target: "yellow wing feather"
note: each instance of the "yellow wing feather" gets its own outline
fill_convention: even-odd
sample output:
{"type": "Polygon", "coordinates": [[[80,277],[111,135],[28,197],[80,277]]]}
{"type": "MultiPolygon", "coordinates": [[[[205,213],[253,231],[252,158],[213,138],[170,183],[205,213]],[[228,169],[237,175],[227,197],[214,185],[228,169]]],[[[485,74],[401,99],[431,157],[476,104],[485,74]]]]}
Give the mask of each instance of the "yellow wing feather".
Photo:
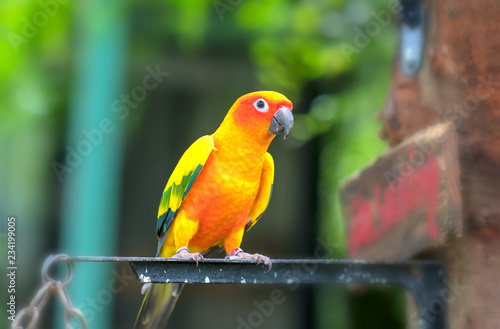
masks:
{"type": "Polygon", "coordinates": [[[161,238],[166,234],[175,216],[175,215],[206,162],[209,156],[214,149],[214,141],[212,137],[207,135],[200,138],[191,145],[182,156],[170,177],[163,192],[158,211],[157,232],[158,237],[161,238]]]}
{"type": "Polygon", "coordinates": [[[266,152],[259,190],[253,205],[250,212],[246,227],[247,232],[260,218],[266,209],[269,203],[272,193],[274,178],[274,162],[272,156],[267,152],[266,152]]]}

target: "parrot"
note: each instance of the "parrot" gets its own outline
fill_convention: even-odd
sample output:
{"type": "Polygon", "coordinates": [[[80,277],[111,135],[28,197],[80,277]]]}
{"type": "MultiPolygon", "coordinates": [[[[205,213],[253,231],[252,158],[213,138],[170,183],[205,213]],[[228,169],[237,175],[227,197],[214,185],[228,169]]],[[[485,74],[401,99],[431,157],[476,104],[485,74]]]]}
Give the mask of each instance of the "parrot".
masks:
{"type": "MultiPolygon", "coordinates": [[[[196,265],[206,257],[220,250],[225,250],[228,259],[250,259],[271,266],[270,258],[257,253],[253,254],[247,253],[240,248],[244,233],[257,223],[268,206],[272,193],[274,181],[274,162],[272,156],[267,151],[270,144],[277,134],[284,133],[284,139],[289,135],[293,127],[292,102],[280,93],[272,91],[258,91],[241,96],[230,108],[219,127],[213,134],[201,137],[190,146],[181,157],[168,180],[162,195],[158,211],[156,230],[158,241],[156,257],[190,259],[196,261],[196,265]]],[[[135,329],[160,329],[165,327],[183,288],[183,284],[172,283],[168,284],[144,284],[142,291],[145,295],[135,325],[135,329]]]]}

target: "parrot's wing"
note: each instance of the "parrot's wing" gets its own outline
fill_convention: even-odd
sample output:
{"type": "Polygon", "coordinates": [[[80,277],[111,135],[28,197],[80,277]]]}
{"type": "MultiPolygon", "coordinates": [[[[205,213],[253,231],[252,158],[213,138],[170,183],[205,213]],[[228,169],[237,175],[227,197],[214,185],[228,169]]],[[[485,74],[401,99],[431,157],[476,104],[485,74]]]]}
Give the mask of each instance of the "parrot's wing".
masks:
{"type": "MultiPolygon", "coordinates": [[[[183,201],[187,195],[210,155],[215,148],[212,136],[203,136],[196,141],[188,148],[179,161],[169,179],[162,195],[158,212],[157,231],[158,238],[160,239],[157,256],[161,249],[163,241],[172,222],[183,201]]],[[[134,329],[157,329],[165,327],[175,305],[182,290],[183,284],[150,284],[147,291],[136,321],[134,329]]]]}
{"type": "Polygon", "coordinates": [[[253,205],[251,209],[247,223],[245,229],[247,231],[258,221],[266,209],[269,203],[272,194],[274,178],[274,162],[272,157],[269,153],[265,153],[265,159],[263,169],[261,177],[260,187],[253,205]]]}
{"type": "Polygon", "coordinates": [[[215,148],[213,138],[207,135],[200,138],[191,145],[182,156],[169,179],[162,195],[158,212],[157,227],[157,234],[160,241],[158,252],[161,248],[163,240],[182,202],[187,195],[196,179],[204,166],[211,153],[215,148]]]}

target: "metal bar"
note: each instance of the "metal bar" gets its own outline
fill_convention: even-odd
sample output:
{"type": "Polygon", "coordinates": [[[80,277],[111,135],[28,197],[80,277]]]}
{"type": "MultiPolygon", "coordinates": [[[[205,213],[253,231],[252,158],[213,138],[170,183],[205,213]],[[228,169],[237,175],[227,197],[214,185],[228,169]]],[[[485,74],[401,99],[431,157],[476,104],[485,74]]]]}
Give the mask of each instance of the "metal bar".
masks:
{"type": "Polygon", "coordinates": [[[401,6],[400,17],[402,24],[401,28],[400,49],[401,65],[403,73],[408,76],[414,76],[418,71],[422,63],[423,52],[425,37],[425,8],[421,0],[401,0],[400,3],[401,6]]]}
{"type": "Polygon", "coordinates": [[[442,263],[438,261],[416,260],[394,263],[384,262],[373,262],[358,260],[294,259],[278,259],[272,260],[272,269],[262,263],[257,265],[256,261],[244,260],[208,259],[197,265],[194,261],[180,259],[145,257],[69,257],[61,260],[76,262],[128,262],[132,268],[138,281],[145,283],[176,283],[199,284],[283,284],[290,285],[311,284],[394,284],[402,286],[410,292],[416,301],[419,312],[420,329],[440,329],[447,328],[447,308],[445,295],[448,291],[445,269],[442,263]]]}

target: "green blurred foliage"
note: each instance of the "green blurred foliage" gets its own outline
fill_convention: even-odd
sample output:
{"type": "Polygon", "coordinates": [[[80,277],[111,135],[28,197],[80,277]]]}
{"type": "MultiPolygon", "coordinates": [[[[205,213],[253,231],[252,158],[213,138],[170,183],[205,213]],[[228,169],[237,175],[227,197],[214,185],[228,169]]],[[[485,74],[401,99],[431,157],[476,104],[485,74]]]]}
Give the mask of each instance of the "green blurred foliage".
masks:
{"type": "MultiPolygon", "coordinates": [[[[58,200],[53,180],[53,173],[50,166],[63,140],[65,109],[67,107],[72,45],[71,36],[71,4],[59,5],[53,15],[46,14],[40,4],[35,1],[25,1],[5,0],[0,3],[0,188],[0,232],[6,232],[6,217],[13,215],[17,216],[16,235],[17,264],[21,270],[17,272],[16,297],[20,308],[22,298],[32,294],[39,281],[39,271],[42,261],[41,257],[54,239],[56,223],[54,214],[58,212],[58,200]]],[[[0,261],[2,268],[7,256],[1,256],[0,261]]],[[[3,316],[0,320],[0,327],[7,328],[1,324],[7,319],[3,316]]],[[[6,294],[3,283],[0,298],[6,294]]]]}
{"type": "MultiPolygon", "coordinates": [[[[391,61],[396,43],[396,19],[393,15],[389,25],[379,24],[379,30],[368,35],[366,44],[359,46],[359,30],[367,33],[367,22],[378,22],[373,12],[389,12],[391,3],[387,1],[348,0],[258,0],[198,0],[144,1],[128,0],[126,18],[132,31],[137,25],[148,31],[147,38],[131,38],[129,54],[124,54],[131,64],[129,84],[142,75],[143,64],[174,49],[192,63],[202,63],[206,57],[240,58],[252,67],[257,89],[276,90],[288,96],[295,104],[296,121],[290,145],[298,149],[314,144],[318,151],[317,204],[318,232],[321,238],[335,241],[337,246],[332,258],[345,256],[345,230],[339,206],[338,187],[341,181],[379,155],[387,147],[377,136],[379,128],[374,116],[383,105],[389,81],[391,61]]],[[[61,155],[65,144],[65,128],[74,61],[78,51],[77,26],[74,21],[75,11],[79,10],[78,3],[51,1],[58,5],[50,9],[53,15],[46,14],[47,22],[37,21],[47,10],[41,5],[50,2],[3,0],[0,6],[0,169],[0,201],[1,231],[7,228],[3,219],[14,211],[23,224],[18,227],[22,235],[30,238],[18,245],[24,264],[40,265],[39,257],[47,250],[57,248],[56,237],[59,207],[59,187],[50,164],[61,155]]],[[[338,319],[330,317],[331,310],[338,306],[329,302],[335,291],[328,288],[317,293],[317,328],[331,328],[338,319]]],[[[142,114],[136,111],[128,121],[130,141],[143,127],[142,114]]],[[[37,281],[31,281],[20,294],[31,294],[37,281]]],[[[223,101],[233,99],[233,94],[219,89],[223,101]]],[[[190,88],[205,88],[193,81],[190,88]]],[[[102,24],[106,24],[106,17],[100,17],[102,24]]]]}

